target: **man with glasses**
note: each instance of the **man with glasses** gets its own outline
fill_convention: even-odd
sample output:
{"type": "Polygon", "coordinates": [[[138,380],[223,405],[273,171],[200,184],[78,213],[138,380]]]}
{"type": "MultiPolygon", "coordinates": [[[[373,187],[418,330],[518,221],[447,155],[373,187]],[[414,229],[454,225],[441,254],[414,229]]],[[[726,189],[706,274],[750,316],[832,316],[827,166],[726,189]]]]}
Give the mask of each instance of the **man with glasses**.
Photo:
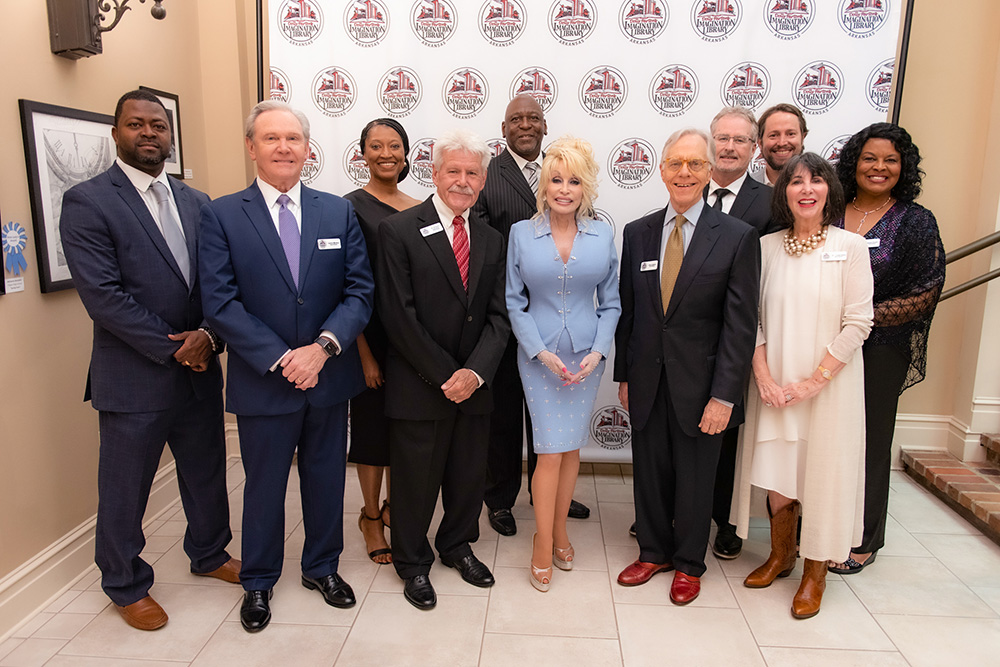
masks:
{"type": "Polygon", "coordinates": [[[620,282],[622,313],[617,329],[614,379],[619,382],[619,399],[632,417],[635,504],[639,558],[619,574],[618,583],[627,586],[643,584],[658,572],[676,570],[669,597],[677,605],[687,604],[698,596],[710,526],[712,490],[724,431],[743,421],[742,400],[756,337],[760,251],[756,229],[707,205],[702,195],[713,174],[711,138],[700,130],[684,129],[672,134],[664,146],[659,170],[670,196],[666,207],[628,224],[624,230],[620,282]]]}

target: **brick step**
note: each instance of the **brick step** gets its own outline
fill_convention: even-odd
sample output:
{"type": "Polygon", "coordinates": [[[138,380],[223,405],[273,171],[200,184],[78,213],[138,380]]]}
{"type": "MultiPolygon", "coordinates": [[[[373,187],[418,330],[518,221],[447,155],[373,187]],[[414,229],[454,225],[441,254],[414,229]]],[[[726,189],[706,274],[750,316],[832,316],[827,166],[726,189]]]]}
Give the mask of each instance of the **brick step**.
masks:
{"type": "Polygon", "coordinates": [[[981,434],[980,441],[982,445],[986,448],[986,456],[987,460],[996,465],[1000,465],[1000,434],[981,434]]]}
{"type": "Polygon", "coordinates": [[[920,450],[903,448],[902,462],[908,474],[1000,546],[1000,465],[993,461],[973,462],[962,462],[947,452],[940,450],[920,450]]]}

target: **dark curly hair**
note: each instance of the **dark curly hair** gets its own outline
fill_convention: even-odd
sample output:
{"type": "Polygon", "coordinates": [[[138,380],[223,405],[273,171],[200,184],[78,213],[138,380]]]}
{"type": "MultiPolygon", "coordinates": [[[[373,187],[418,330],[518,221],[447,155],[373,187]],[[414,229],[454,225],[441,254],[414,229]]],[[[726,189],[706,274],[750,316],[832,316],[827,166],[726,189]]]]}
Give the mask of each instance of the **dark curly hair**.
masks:
{"type": "Polygon", "coordinates": [[[853,200],[857,194],[857,166],[863,147],[869,139],[885,139],[891,142],[901,157],[901,169],[898,182],[891,190],[892,197],[903,202],[911,202],[921,194],[921,183],[924,172],[919,166],[921,159],[918,148],[912,141],[910,134],[904,129],[893,123],[879,122],[868,126],[852,136],[843,147],[837,166],[837,174],[844,190],[846,201],[853,200]]]}
{"type": "Polygon", "coordinates": [[[774,186],[771,202],[771,210],[772,220],[783,228],[791,227],[795,219],[788,204],[786,189],[800,166],[805,168],[811,177],[818,176],[828,185],[827,199],[824,205],[822,225],[825,227],[843,217],[845,208],[844,192],[830,163],[822,157],[812,152],[806,152],[790,159],[782,169],[774,186]]]}
{"type": "Polygon", "coordinates": [[[410,146],[407,134],[402,126],[397,120],[390,118],[379,118],[371,121],[364,127],[361,133],[359,143],[360,149],[364,154],[366,141],[369,133],[371,129],[379,125],[388,127],[397,133],[400,137],[403,145],[404,159],[404,166],[397,178],[397,183],[405,179],[409,171],[409,158],[410,146]]]}

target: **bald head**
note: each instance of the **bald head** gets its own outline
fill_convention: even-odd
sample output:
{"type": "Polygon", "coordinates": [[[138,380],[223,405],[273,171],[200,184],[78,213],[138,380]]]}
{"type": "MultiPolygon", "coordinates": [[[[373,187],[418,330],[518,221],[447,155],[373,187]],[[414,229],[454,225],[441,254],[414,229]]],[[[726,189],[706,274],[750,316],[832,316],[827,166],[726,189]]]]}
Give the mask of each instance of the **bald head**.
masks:
{"type": "Polygon", "coordinates": [[[509,150],[527,160],[536,160],[540,152],[542,139],[547,132],[547,128],[542,108],[534,98],[526,94],[522,94],[513,98],[507,106],[501,128],[509,150]]]}

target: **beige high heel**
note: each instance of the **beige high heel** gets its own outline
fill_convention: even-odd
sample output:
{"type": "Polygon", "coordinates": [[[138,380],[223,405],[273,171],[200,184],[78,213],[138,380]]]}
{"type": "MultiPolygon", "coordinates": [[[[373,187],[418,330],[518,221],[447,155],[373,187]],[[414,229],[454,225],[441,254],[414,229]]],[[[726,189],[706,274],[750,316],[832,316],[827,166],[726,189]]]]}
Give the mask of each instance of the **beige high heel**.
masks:
{"type": "Polygon", "coordinates": [[[553,564],[560,569],[566,571],[572,570],[575,553],[572,545],[565,548],[553,547],[553,564]]]}
{"type": "MultiPolygon", "coordinates": [[[[541,592],[548,592],[550,586],[552,571],[552,567],[544,568],[539,568],[535,566],[532,559],[530,562],[530,573],[529,578],[532,585],[535,589],[541,592]]],[[[532,552],[534,549],[534,544],[537,533],[532,535],[532,552]]]]}

